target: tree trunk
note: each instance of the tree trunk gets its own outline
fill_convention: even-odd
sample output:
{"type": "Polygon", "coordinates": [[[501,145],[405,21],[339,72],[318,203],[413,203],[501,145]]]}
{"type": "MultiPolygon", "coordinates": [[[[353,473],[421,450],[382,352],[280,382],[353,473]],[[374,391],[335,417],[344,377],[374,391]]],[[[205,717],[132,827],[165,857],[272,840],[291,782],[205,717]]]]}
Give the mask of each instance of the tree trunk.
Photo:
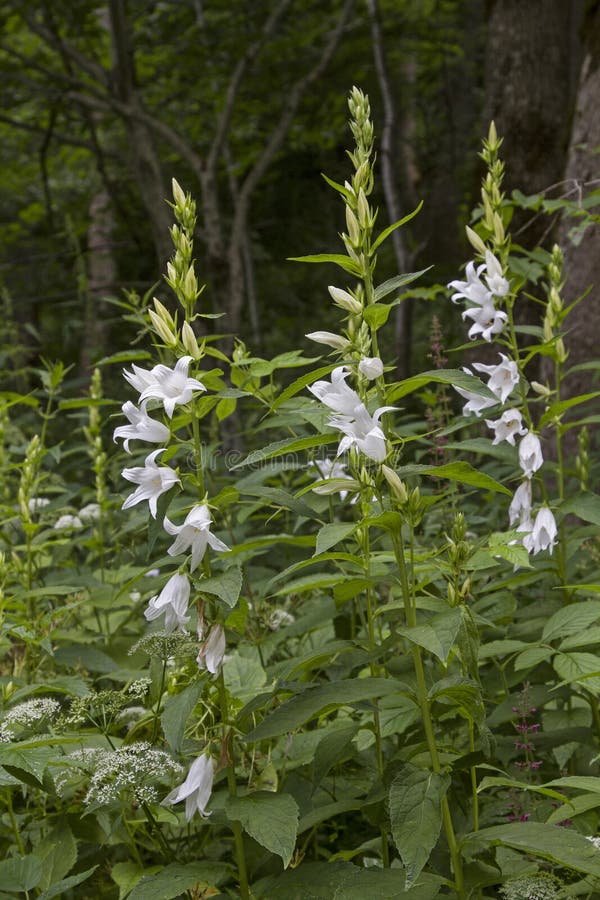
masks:
{"type": "Polygon", "coordinates": [[[105,323],[101,314],[101,302],[106,295],[114,293],[117,276],[117,270],[112,248],[112,240],[114,228],[114,217],[110,196],[104,188],[94,195],[90,204],[87,249],[87,290],[83,342],[80,359],[81,374],[90,375],[95,351],[104,346],[105,323]]]}
{"type": "MultiPolygon", "coordinates": [[[[600,3],[596,0],[589,8],[583,30],[584,49],[565,173],[565,190],[572,199],[583,199],[600,186],[600,158],[598,151],[600,139],[600,3]]],[[[566,320],[567,335],[565,341],[570,354],[568,366],[597,358],[600,339],[600,227],[597,223],[589,226],[578,244],[572,242],[568,233],[580,220],[568,218],[563,221],[560,231],[560,242],[564,255],[566,284],[564,290],[565,303],[571,303],[591,287],[590,293],[572,312],[566,320]]],[[[591,371],[581,371],[570,376],[565,383],[566,396],[574,396],[592,389],[591,371]]]]}

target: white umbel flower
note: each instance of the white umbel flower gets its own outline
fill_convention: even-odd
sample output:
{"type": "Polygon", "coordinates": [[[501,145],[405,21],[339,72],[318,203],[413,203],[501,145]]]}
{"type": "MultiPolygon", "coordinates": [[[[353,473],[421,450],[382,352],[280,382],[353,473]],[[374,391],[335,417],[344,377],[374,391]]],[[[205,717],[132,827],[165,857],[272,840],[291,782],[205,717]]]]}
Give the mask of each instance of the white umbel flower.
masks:
{"type": "Polygon", "coordinates": [[[528,432],[519,443],[519,460],[520,466],[526,478],[530,479],[533,475],[543,465],[543,458],[540,441],[537,435],[533,434],[532,432],[528,432]]]}
{"type": "Polygon", "coordinates": [[[206,391],[205,386],[195,378],[188,377],[188,369],[193,357],[185,356],[178,360],[173,370],[161,363],[149,371],[133,365],[133,373],[124,371],[125,377],[134,388],[140,392],[140,402],[152,398],[161,401],[168,417],[172,418],[175,406],[187,403],[192,399],[193,391],[206,391]]]}
{"type": "Polygon", "coordinates": [[[122,505],[122,509],[127,509],[145,500],[149,500],[149,507],[152,517],[156,519],[158,497],[180,481],[174,470],[167,466],[159,467],[156,463],[156,457],[164,451],[164,447],[154,451],[147,456],[143,467],[126,468],[122,472],[122,476],[127,480],[138,485],[134,492],[127,497],[122,505]]]}
{"type": "Polygon", "coordinates": [[[211,795],[214,775],[214,764],[212,758],[205,753],[194,761],[184,782],[169,793],[161,803],[171,805],[186,800],[185,811],[186,820],[189,821],[197,811],[203,818],[211,815],[205,811],[211,795]]]}
{"type": "Polygon", "coordinates": [[[184,575],[174,574],[159,594],[151,598],[144,614],[148,621],[152,621],[164,614],[165,618],[164,626],[166,631],[170,632],[178,629],[185,631],[190,618],[186,614],[188,610],[190,594],[190,586],[188,578],[184,575]]]}
{"type": "Polygon", "coordinates": [[[79,517],[80,516],[69,514],[63,514],[54,524],[54,530],[80,529],[83,527],[83,523],[79,517]]]}
{"type": "Polygon", "coordinates": [[[129,442],[134,439],[152,443],[164,443],[169,440],[170,433],[168,427],[150,417],[146,411],[147,401],[143,401],[139,410],[131,401],[127,401],[121,409],[131,424],[117,427],[114,432],[113,439],[115,443],[118,438],[124,438],[124,449],[129,452],[129,442]]]}
{"type": "Polygon", "coordinates": [[[186,517],[181,526],[174,525],[166,516],[163,524],[165,531],[176,538],[167,551],[169,555],[175,556],[185,552],[191,547],[191,560],[190,571],[194,571],[204,557],[207,546],[218,552],[226,552],[231,549],[223,542],[211,533],[210,528],[212,520],[208,506],[204,504],[194,507],[186,517]]]}
{"type": "Polygon", "coordinates": [[[515,440],[516,436],[524,436],[527,432],[527,428],[523,426],[521,411],[514,409],[510,409],[505,411],[499,419],[494,421],[486,419],[486,424],[494,431],[495,436],[491,444],[496,445],[505,440],[513,446],[515,446],[515,440]]]}

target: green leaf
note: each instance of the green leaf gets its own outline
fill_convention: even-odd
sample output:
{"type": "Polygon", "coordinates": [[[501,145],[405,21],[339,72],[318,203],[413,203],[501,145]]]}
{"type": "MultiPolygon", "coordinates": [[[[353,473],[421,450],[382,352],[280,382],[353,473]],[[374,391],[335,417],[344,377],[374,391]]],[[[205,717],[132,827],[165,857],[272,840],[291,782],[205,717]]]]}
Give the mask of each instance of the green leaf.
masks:
{"type": "Polygon", "coordinates": [[[281,857],[284,867],[287,868],[294,852],[298,826],[299,810],[295,800],[288,794],[279,794],[266,791],[252,793],[245,797],[229,797],[226,802],[225,809],[229,818],[240,822],[245,831],[262,846],[281,857]]]}
{"type": "Polygon", "coordinates": [[[242,570],[234,566],[219,575],[209,578],[204,578],[198,582],[197,589],[202,592],[216,595],[232,609],[237,603],[241,590],[243,581],[242,570]]]}
{"type": "Polygon", "coordinates": [[[325,525],[320,529],[317,535],[316,545],[316,549],[313,556],[317,556],[335,546],[354,532],[356,526],[355,523],[334,523],[325,525]]]}
{"type": "Polygon", "coordinates": [[[573,498],[565,501],[560,505],[559,510],[561,517],[567,514],[573,514],[586,521],[600,526],[600,496],[590,492],[586,492],[580,494],[573,498]]]}
{"type": "Polygon", "coordinates": [[[564,776],[546,783],[546,787],[552,786],[557,787],[571,788],[580,790],[591,793],[600,793],[600,777],[592,776],[564,776]]]}
{"type": "Polygon", "coordinates": [[[265,879],[260,888],[253,884],[254,895],[261,900],[337,900],[395,900],[400,897],[406,897],[410,900],[433,900],[440,895],[443,879],[431,874],[422,874],[417,885],[408,890],[405,886],[405,873],[401,868],[387,869],[358,867],[349,862],[339,859],[329,862],[303,862],[301,866],[288,870],[278,877],[265,879]]]}
{"type": "MultiPolygon", "coordinates": [[[[374,298],[376,304],[392,292],[411,283],[416,280],[432,268],[432,265],[426,268],[417,272],[400,275],[390,278],[378,286],[374,292],[374,298]]],[[[370,309],[371,307],[366,308],[370,309]]]]}
{"type": "Polygon", "coordinates": [[[503,493],[512,497],[511,491],[502,484],[484,473],[479,471],[466,462],[462,461],[439,466],[415,464],[397,468],[397,474],[401,477],[407,477],[413,475],[426,475],[466,484],[483,489],[503,493]]]}
{"type": "Polygon", "coordinates": [[[589,691],[597,694],[600,693],[600,657],[594,654],[583,652],[572,652],[570,653],[559,653],[554,656],[552,663],[555,670],[561,679],[566,683],[578,683],[589,691]]]}
{"type": "Polygon", "coordinates": [[[99,866],[95,865],[89,869],[63,879],[59,882],[52,885],[39,896],[36,900],[52,900],[52,898],[64,896],[70,890],[87,880],[96,870],[99,866]]]}
{"type": "Polygon", "coordinates": [[[153,358],[150,352],[140,350],[136,351],[132,349],[118,352],[109,356],[104,357],[94,365],[99,366],[109,364],[136,362],[150,360],[153,358]]]}
{"type": "Polygon", "coordinates": [[[547,620],[542,633],[542,641],[549,642],[558,638],[563,638],[573,634],[577,634],[587,629],[600,618],[600,600],[590,600],[563,607],[556,612],[547,620]]]}
{"type": "Polygon", "coordinates": [[[246,466],[252,465],[287,454],[295,453],[301,450],[310,449],[337,442],[339,441],[339,435],[328,433],[327,434],[317,435],[275,442],[265,447],[252,452],[240,462],[230,467],[230,471],[246,466]]]}
{"type": "Polygon", "coordinates": [[[387,321],[392,307],[389,305],[375,303],[364,308],[363,317],[372,330],[376,330],[383,326],[387,321]]]}
{"type": "Polygon", "coordinates": [[[407,763],[393,781],[389,793],[389,810],[392,836],[406,870],[406,886],[410,887],[414,884],[429,858],[439,838],[442,822],[442,814],[441,803],[450,785],[450,776],[432,772],[407,763]]]}
{"type": "Polygon", "coordinates": [[[430,370],[390,386],[386,396],[386,403],[390,404],[405,396],[418,390],[432,382],[448,384],[459,387],[483,397],[498,400],[485,384],[477,377],[470,375],[459,369],[430,370]]]}
{"type": "Polygon", "coordinates": [[[312,782],[312,792],[314,793],[331,768],[342,759],[346,759],[353,754],[354,748],[351,743],[359,727],[358,723],[350,722],[349,723],[336,728],[322,738],[316,748],[314,759],[314,776],[312,782]]]}
{"type": "Polygon", "coordinates": [[[36,845],[36,854],[43,862],[43,874],[39,884],[39,888],[48,889],[64,878],[77,861],[77,849],[74,837],[66,821],[62,820],[49,832],[41,842],[36,845]]]}
{"type": "Polygon", "coordinates": [[[522,652],[518,654],[514,661],[514,668],[516,672],[522,669],[531,668],[550,659],[550,650],[546,647],[540,647],[535,645],[529,647],[522,652]]]}
{"type": "Polygon", "coordinates": [[[308,263],[332,263],[339,266],[345,271],[360,279],[362,274],[362,270],[360,266],[348,256],[341,254],[316,254],[307,256],[286,258],[290,261],[294,261],[308,263]]]}
{"type": "Polygon", "coordinates": [[[160,871],[144,875],[138,882],[129,896],[127,900],[171,900],[188,890],[198,885],[205,887],[218,887],[231,873],[230,867],[222,863],[200,862],[194,862],[186,864],[173,863],[160,871]]]}
{"type": "Polygon", "coordinates": [[[198,681],[191,684],[178,694],[172,695],[166,699],[161,718],[161,722],[166,741],[171,751],[175,753],[180,752],[185,727],[189,716],[197,704],[202,688],[202,683],[198,681]]]}
{"type": "Polygon", "coordinates": [[[596,391],[568,399],[554,402],[550,406],[542,416],[538,427],[541,428],[556,417],[560,418],[565,411],[575,406],[600,396],[600,392],[596,391]]]}
{"type": "Polygon", "coordinates": [[[42,864],[38,857],[32,854],[24,857],[13,857],[0,861],[0,884],[5,891],[28,892],[37,886],[42,876],[42,864]]]}
{"type": "Polygon", "coordinates": [[[286,401],[317,380],[331,373],[337,364],[332,363],[305,374],[294,381],[278,396],[270,408],[274,411],[286,401]]]}
{"type": "Polygon", "coordinates": [[[413,211],[402,218],[386,227],[378,236],[371,246],[371,254],[375,251],[388,236],[395,230],[410,221],[413,217],[417,215],[422,207],[424,201],[420,201],[416,208],[413,211]]]}
{"type": "Polygon", "coordinates": [[[144,869],[137,864],[132,862],[120,862],[112,866],[110,873],[113,880],[119,887],[119,900],[125,900],[125,899],[144,875],[149,875],[156,871],[160,871],[160,866],[156,866],[149,869],[144,869]]]}
{"type": "Polygon", "coordinates": [[[472,842],[491,846],[499,844],[530,854],[587,874],[600,876],[600,854],[587,838],[569,829],[553,825],[529,823],[511,823],[482,829],[465,837],[464,843],[472,842]]]}
{"type": "Polygon", "coordinates": [[[260,484],[238,484],[240,495],[246,495],[259,497],[264,501],[264,505],[273,506],[282,509],[288,509],[300,515],[311,519],[317,515],[316,511],[305,501],[297,498],[281,488],[270,487],[260,484]]]}
{"type": "Polygon", "coordinates": [[[505,777],[497,776],[485,776],[477,788],[478,793],[493,787],[504,787],[521,791],[527,791],[536,792],[549,797],[562,803],[567,799],[564,795],[546,786],[542,786],[528,783],[505,777]]]}
{"type": "Polygon", "coordinates": [[[299,695],[285,702],[269,715],[244,738],[248,742],[255,742],[279,736],[295,730],[327,709],[333,709],[398,692],[403,686],[393,679],[379,678],[366,678],[362,679],[349,679],[323,684],[309,688],[299,695]]]}
{"type": "Polygon", "coordinates": [[[226,665],[223,669],[225,684],[230,694],[237,699],[246,702],[258,693],[259,689],[263,687],[268,680],[256,648],[245,646],[242,651],[236,651],[228,656],[226,665]]]}
{"type": "Polygon", "coordinates": [[[0,765],[6,768],[12,775],[29,784],[33,784],[37,787],[41,786],[43,775],[49,762],[54,758],[55,752],[49,747],[31,747],[21,748],[16,744],[0,745],[0,765]],[[23,777],[23,773],[33,776],[34,782],[23,777]]]}
{"type": "Polygon", "coordinates": [[[436,656],[445,665],[456,639],[462,623],[462,614],[459,607],[454,607],[434,616],[426,623],[412,628],[400,627],[396,630],[414,643],[424,648],[436,656]]]}

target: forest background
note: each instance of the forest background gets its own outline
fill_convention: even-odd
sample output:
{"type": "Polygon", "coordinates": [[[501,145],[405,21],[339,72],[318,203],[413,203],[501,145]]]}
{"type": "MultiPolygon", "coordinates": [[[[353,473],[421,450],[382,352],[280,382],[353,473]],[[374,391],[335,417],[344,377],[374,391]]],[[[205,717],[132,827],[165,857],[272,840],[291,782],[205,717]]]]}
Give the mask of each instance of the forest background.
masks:
{"type": "MultiPolygon", "coordinates": [[[[198,198],[198,271],[207,284],[205,312],[227,313],[213,324],[221,332],[239,335],[259,355],[271,356],[325,322],[328,304],[322,301],[323,272],[288,262],[287,258],[333,246],[341,224],[320,173],[344,181],[346,94],[353,82],[369,93],[374,115],[379,174],[375,199],[384,221],[394,221],[423,202],[422,210],[380,256],[381,276],[431,267],[398,315],[390,354],[403,378],[425,357],[432,316],[445,323],[447,345],[461,324],[447,314],[447,298],[434,286],[449,280],[468,253],[463,231],[483,173],[476,151],[492,117],[503,140],[507,191],[530,197],[512,225],[513,240],[529,248],[558,240],[566,256],[567,302],[600,281],[600,240],[596,226],[578,232],[573,217],[560,224],[563,201],[577,199],[592,210],[599,172],[597,147],[600,142],[600,3],[577,0],[375,0],[322,3],[309,0],[148,2],[113,0],[103,6],[87,1],[1,2],[0,216],[3,236],[0,263],[6,322],[14,319],[31,352],[10,361],[17,374],[41,352],[74,365],[70,377],[75,391],[89,382],[90,366],[122,341],[122,310],[112,302],[128,290],[162,296],[161,275],[170,251],[169,181],[174,177],[198,198]]],[[[572,313],[567,341],[574,362],[591,357],[600,337],[599,292],[593,287],[589,299],[572,313]]]]}

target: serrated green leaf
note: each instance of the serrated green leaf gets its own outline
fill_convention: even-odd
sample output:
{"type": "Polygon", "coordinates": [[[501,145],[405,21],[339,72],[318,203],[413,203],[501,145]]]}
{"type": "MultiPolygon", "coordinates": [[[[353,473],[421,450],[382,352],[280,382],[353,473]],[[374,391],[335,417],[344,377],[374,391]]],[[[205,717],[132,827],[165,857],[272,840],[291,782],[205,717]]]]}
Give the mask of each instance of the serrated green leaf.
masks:
{"type": "Polygon", "coordinates": [[[515,671],[536,666],[540,663],[548,660],[550,656],[550,652],[548,648],[535,645],[529,647],[518,654],[514,661],[514,665],[515,671]]]}
{"type": "Polygon", "coordinates": [[[231,608],[237,604],[243,583],[243,577],[241,568],[234,566],[228,569],[224,572],[210,578],[203,578],[197,585],[199,591],[215,595],[224,602],[231,608]]]}
{"type": "Polygon", "coordinates": [[[550,616],[544,627],[542,634],[542,641],[549,642],[556,639],[583,632],[600,618],[600,601],[590,600],[563,607],[550,616]]]}
{"type": "Polygon", "coordinates": [[[167,744],[172,752],[176,753],[180,751],[187,720],[197,703],[202,689],[202,683],[199,681],[191,684],[179,693],[167,697],[161,717],[161,723],[167,744]]]}
{"type": "Polygon", "coordinates": [[[319,531],[317,535],[315,552],[312,556],[317,556],[325,552],[344,540],[354,532],[356,526],[355,523],[334,523],[324,525],[319,531]]]}
{"type": "Polygon", "coordinates": [[[568,653],[559,653],[554,656],[552,663],[556,672],[565,683],[578,683],[587,690],[596,694],[600,693],[600,657],[594,654],[582,652],[572,652],[568,653]]]}
{"type": "Polygon", "coordinates": [[[258,741],[276,737],[295,730],[325,710],[347,706],[400,691],[401,685],[393,679],[377,678],[365,678],[363,679],[347,679],[336,682],[328,683],[309,688],[302,693],[285,702],[269,715],[255,728],[244,737],[245,741],[253,743],[258,741]]]}
{"type": "Polygon", "coordinates": [[[246,702],[256,695],[260,689],[267,684],[267,677],[256,649],[245,647],[243,656],[239,650],[227,656],[227,664],[223,670],[225,684],[229,693],[237,699],[246,702]],[[253,650],[252,655],[247,655],[253,650]]]}
{"type": "Polygon", "coordinates": [[[24,857],[13,857],[0,861],[0,884],[5,891],[28,892],[37,886],[42,876],[42,865],[37,856],[31,854],[24,857]]]}
{"type": "Polygon", "coordinates": [[[129,896],[128,900],[171,900],[197,885],[217,887],[230,875],[231,869],[224,863],[194,862],[186,864],[173,863],[160,871],[144,875],[137,883],[129,896]]]}
{"type": "Polygon", "coordinates": [[[442,813],[441,804],[450,784],[450,776],[432,772],[407,763],[395,777],[389,791],[389,811],[392,836],[406,870],[406,888],[412,887],[429,859],[439,837],[442,823],[442,813]]]}
{"type": "Polygon", "coordinates": [[[578,871],[593,875],[600,876],[600,854],[587,838],[569,829],[552,825],[526,822],[528,823],[509,823],[482,829],[465,837],[464,844],[472,840],[478,844],[493,846],[499,844],[513,848],[522,852],[531,854],[578,871]]]}
{"type": "Polygon", "coordinates": [[[312,782],[312,792],[314,793],[323,779],[331,769],[341,758],[345,759],[354,752],[351,742],[357,732],[359,727],[358,723],[350,722],[349,723],[336,728],[324,736],[316,747],[314,759],[314,776],[312,782]]]}
{"type": "Polygon", "coordinates": [[[50,747],[28,747],[22,748],[14,743],[9,745],[0,746],[0,764],[15,777],[28,783],[33,783],[23,777],[23,773],[33,776],[37,787],[41,785],[44,773],[48,764],[56,755],[50,747]]]}
{"type": "Polygon", "coordinates": [[[240,822],[245,831],[262,846],[281,857],[284,867],[287,868],[294,852],[298,826],[299,810],[296,801],[288,794],[278,794],[266,791],[252,793],[245,797],[229,797],[226,802],[225,809],[229,818],[240,822]]]}
{"type": "Polygon", "coordinates": [[[561,517],[568,514],[573,514],[586,521],[600,526],[600,496],[590,492],[585,492],[565,501],[559,506],[559,513],[561,517]]]}
{"type": "Polygon", "coordinates": [[[99,867],[96,865],[84,871],[63,879],[59,882],[52,885],[39,896],[36,900],[52,900],[52,898],[64,896],[70,890],[87,880],[96,870],[99,867]]]}
{"type": "Polygon", "coordinates": [[[439,658],[442,663],[446,664],[449,655],[455,642],[462,623],[462,615],[459,607],[454,607],[434,616],[426,623],[412,628],[404,627],[397,628],[398,633],[402,634],[412,642],[424,648],[439,658]]]}

